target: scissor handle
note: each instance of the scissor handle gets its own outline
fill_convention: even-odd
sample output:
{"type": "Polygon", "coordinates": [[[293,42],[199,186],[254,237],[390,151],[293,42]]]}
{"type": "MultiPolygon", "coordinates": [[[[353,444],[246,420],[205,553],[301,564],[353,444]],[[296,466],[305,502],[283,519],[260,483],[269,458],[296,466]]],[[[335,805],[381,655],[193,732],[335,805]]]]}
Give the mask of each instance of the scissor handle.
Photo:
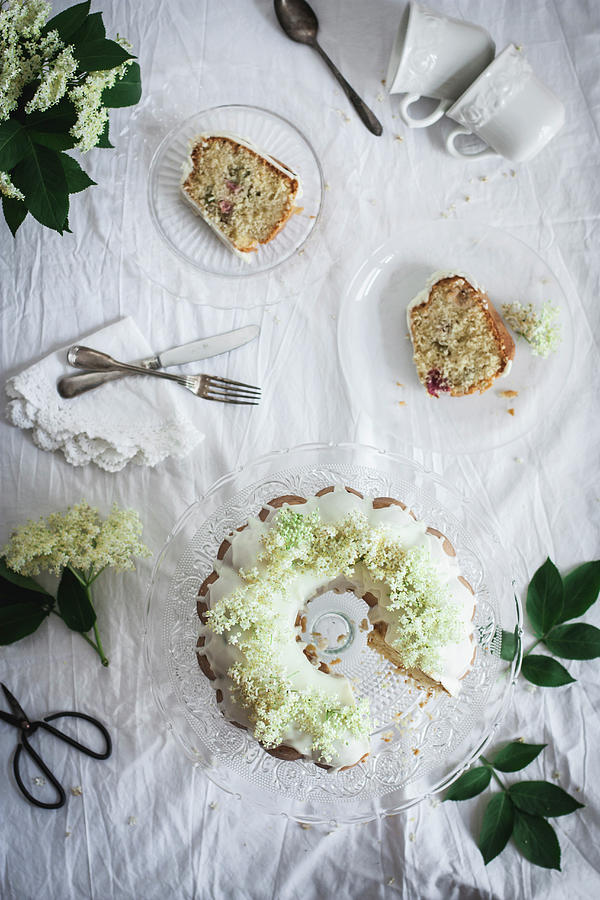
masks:
{"type": "Polygon", "coordinates": [[[96,719],[86,714],[75,712],[61,712],[46,716],[38,725],[42,728],[85,754],[97,759],[106,759],[111,755],[112,749],[112,742],[109,734],[104,725],[96,719]],[[75,739],[46,723],[64,717],[77,718],[82,719],[91,723],[101,732],[105,740],[105,750],[102,752],[97,752],[75,740],[75,739]]]}
{"type": "Polygon", "coordinates": [[[20,789],[29,802],[41,808],[52,809],[57,809],[63,806],[66,801],[66,796],[63,788],[35,750],[29,743],[26,736],[22,735],[22,742],[18,744],[13,759],[13,770],[15,778],[20,789]],[[48,779],[58,794],[58,800],[52,803],[43,802],[31,794],[25,786],[21,777],[20,772],[19,762],[23,749],[33,759],[38,767],[48,779]]]}
{"type": "MultiPolygon", "coordinates": [[[[29,742],[27,735],[23,733],[13,758],[13,770],[18,786],[27,799],[36,806],[47,809],[58,809],[66,803],[66,795],[62,786],[29,742]],[[49,803],[39,800],[28,791],[21,777],[19,763],[23,749],[32,758],[38,767],[44,774],[57,792],[58,798],[55,802],[49,803]]],[[[44,720],[30,723],[32,731],[41,728],[87,755],[97,759],[105,759],[109,757],[112,751],[112,741],[106,728],[96,719],[83,713],[71,712],[61,712],[44,717],[44,720]],[[78,718],[88,721],[96,727],[103,735],[106,745],[104,752],[98,752],[87,747],[68,735],[53,727],[48,722],[64,717],[78,718]]]]}

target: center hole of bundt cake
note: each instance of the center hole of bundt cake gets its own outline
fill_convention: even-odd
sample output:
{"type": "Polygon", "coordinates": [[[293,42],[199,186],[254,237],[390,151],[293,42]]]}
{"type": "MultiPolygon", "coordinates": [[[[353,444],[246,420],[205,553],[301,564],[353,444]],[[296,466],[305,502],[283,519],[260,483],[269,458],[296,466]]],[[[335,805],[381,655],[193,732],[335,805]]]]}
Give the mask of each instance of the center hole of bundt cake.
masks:
{"type": "Polygon", "coordinates": [[[320,615],[312,624],[312,631],[320,640],[320,648],[326,654],[336,654],[348,648],[354,640],[354,624],[343,614],[336,611],[329,611],[320,615]]]}

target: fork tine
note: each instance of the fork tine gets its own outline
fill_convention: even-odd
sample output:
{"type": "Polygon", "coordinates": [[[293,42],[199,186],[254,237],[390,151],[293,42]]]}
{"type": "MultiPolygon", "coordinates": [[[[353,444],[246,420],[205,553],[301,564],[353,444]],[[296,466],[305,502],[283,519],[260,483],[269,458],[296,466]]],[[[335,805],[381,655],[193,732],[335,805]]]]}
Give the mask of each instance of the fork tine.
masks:
{"type": "Polygon", "coordinates": [[[238,389],[222,389],[222,386],[208,386],[207,390],[211,391],[214,396],[229,396],[233,397],[237,396],[257,400],[261,400],[261,394],[238,389]]]}
{"type": "Polygon", "coordinates": [[[252,401],[237,399],[232,399],[228,396],[229,397],[221,396],[212,396],[207,394],[203,396],[203,399],[210,400],[215,402],[219,402],[232,404],[239,405],[259,405],[259,401],[252,401]]]}
{"type": "Polygon", "coordinates": [[[236,386],[260,392],[261,388],[257,386],[248,385],[248,384],[237,381],[216,376],[206,376],[206,380],[207,384],[211,384],[217,382],[223,385],[227,385],[236,386]]]}

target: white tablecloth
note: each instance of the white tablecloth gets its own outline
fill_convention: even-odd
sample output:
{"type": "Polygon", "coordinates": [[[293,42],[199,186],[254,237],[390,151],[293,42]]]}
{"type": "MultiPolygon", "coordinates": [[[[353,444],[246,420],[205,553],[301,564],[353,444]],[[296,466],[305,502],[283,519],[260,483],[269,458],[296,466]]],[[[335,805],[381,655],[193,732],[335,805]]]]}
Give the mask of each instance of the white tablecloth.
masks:
{"type": "MultiPolygon", "coordinates": [[[[262,328],[259,342],[211,364],[211,370],[267,387],[265,402],[254,412],[188,400],[207,440],[188,458],[149,469],[130,467],[114,476],[94,468],[74,469],[61,457],[37,450],[27,435],[1,421],[2,535],[6,539],[10,526],[76,502],[83,496],[107,511],[113,501],[141,510],[147,542],[155,554],[187,505],[213,480],[264,451],[309,441],[350,440],[392,446],[355,408],[344,386],[336,352],[336,318],[340,297],[360,258],[392,234],[441,216],[497,223],[543,254],[569,293],[576,324],[575,371],[552,416],[528,437],[493,453],[454,458],[418,452],[418,458],[495,509],[504,538],[509,566],[520,550],[530,576],[549,553],[563,570],[598,556],[600,419],[597,399],[600,267],[598,256],[600,201],[600,12],[594,0],[479,3],[475,0],[436,0],[436,8],[483,24],[501,48],[512,40],[523,45],[537,72],[565,101],[568,117],[562,133],[529,165],[511,166],[500,159],[466,163],[448,159],[441,143],[450,123],[425,131],[405,130],[381,83],[403,4],[389,0],[315,0],[324,45],[385,125],[379,140],[365,131],[316,54],[286,40],[275,20],[270,0],[151,0],[139,4],[103,2],[108,31],[128,35],[140,56],[145,95],[139,109],[113,112],[111,131],[117,151],[94,150],[84,162],[98,186],[72,198],[71,234],[61,238],[28,220],[14,242],[2,225],[0,242],[3,379],[68,341],[130,314],[156,350],[256,321],[262,328]],[[166,130],[154,113],[162,104],[165,124],[213,104],[238,102],[265,106],[295,121],[314,143],[329,185],[318,236],[306,251],[307,265],[280,305],[253,308],[260,287],[251,280],[233,287],[238,308],[225,311],[178,299],[149,279],[126,249],[149,228],[145,194],[131,191],[142,162],[135,142],[142,133],[156,146],[166,130]]],[[[527,775],[555,781],[587,804],[584,810],[554,821],[563,852],[563,873],[531,867],[512,846],[486,868],[475,845],[483,799],[458,804],[427,801],[403,815],[361,826],[303,828],[226,796],[189,763],[163,726],[152,700],[141,648],[145,593],[152,560],[123,577],[105,573],[96,587],[99,618],[111,666],[103,670],[89,647],[53,620],[31,637],[0,652],[0,675],[33,715],[68,708],[88,709],[109,723],[115,746],[111,759],[100,764],[75,754],[57,755],[66,785],[84,789],[56,813],[27,806],[12,782],[9,760],[16,734],[0,724],[0,895],[5,898],[303,898],[595,897],[600,895],[599,682],[596,662],[568,663],[577,683],[567,688],[532,690],[522,679],[501,738],[549,743],[527,775]]],[[[585,618],[599,624],[597,608],[585,618]]]]}

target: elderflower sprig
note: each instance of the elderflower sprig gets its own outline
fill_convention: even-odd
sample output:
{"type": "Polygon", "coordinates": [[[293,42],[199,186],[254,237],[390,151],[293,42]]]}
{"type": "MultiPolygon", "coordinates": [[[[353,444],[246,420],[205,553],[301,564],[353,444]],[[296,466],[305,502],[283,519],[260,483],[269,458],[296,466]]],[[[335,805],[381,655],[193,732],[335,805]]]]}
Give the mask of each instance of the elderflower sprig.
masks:
{"type": "Polygon", "coordinates": [[[535,309],[532,303],[524,305],[517,301],[502,306],[504,318],[509,326],[529,343],[533,354],[546,359],[552,352],[556,351],[562,340],[560,325],[557,320],[559,316],[559,309],[549,301],[544,302],[539,311],[535,309]]]}
{"type": "Polygon", "coordinates": [[[69,197],[94,184],[75,160],[63,151],[75,148],[84,153],[96,146],[111,147],[108,136],[108,109],[136,104],[141,96],[140,66],[134,60],[131,44],[125,38],[107,39],[101,13],[90,14],[90,2],[80,2],[47,21],[51,7],[45,0],[0,0],[0,190],[4,215],[13,237],[29,212],[42,224],[61,233],[68,230],[69,197]]]}
{"type": "Polygon", "coordinates": [[[105,520],[85,500],[65,511],[54,513],[16,528],[2,551],[0,562],[0,584],[2,604],[0,608],[0,644],[10,643],[34,631],[50,612],[59,616],[70,628],[81,633],[85,640],[95,649],[104,665],[108,665],[99,634],[91,594],[91,585],[106,568],[124,571],[133,569],[135,557],[148,557],[151,551],[141,542],[142,524],[136,511],[119,508],[115,503],[105,520]],[[47,571],[60,579],[56,597],[57,609],[53,597],[31,577],[47,571]],[[93,630],[93,639],[86,633],[93,630]]]}

